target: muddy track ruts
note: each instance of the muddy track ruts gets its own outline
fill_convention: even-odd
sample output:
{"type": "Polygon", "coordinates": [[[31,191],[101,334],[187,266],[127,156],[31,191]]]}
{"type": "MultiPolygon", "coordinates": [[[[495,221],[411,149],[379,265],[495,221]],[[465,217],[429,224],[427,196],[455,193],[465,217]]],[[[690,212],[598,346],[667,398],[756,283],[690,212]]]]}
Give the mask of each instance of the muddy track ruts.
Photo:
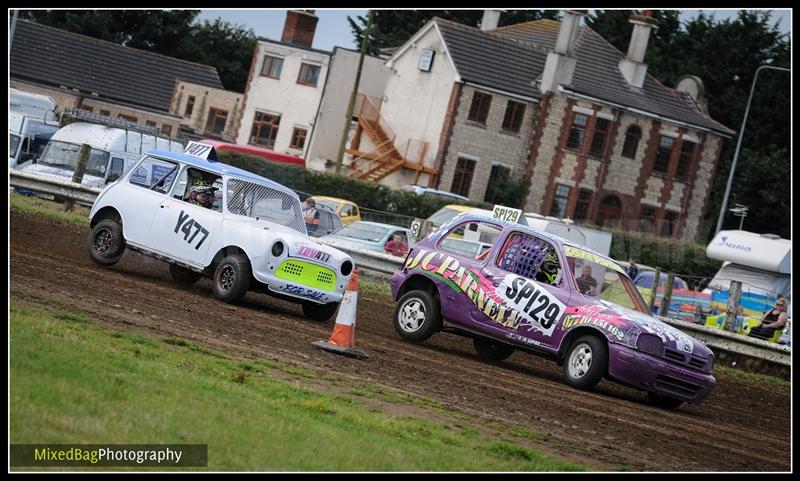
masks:
{"type": "Polygon", "coordinates": [[[790,433],[790,394],[788,388],[743,381],[727,376],[720,379],[714,393],[700,405],[685,405],[675,411],[660,410],[649,404],[642,393],[604,380],[595,392],[583,392],[565,386],[556,363],[518,352],[499,365],[479,361],[469,339],[442,333],[419,345],[402,342],[393,330],[391,316],[394,306],[389,298],[377,294],[359,293],[356,345],[371,355],[366,362],[339,357],[311,347],[312,341],[329,337],[332,323],[321,324],[305,319],[298,306],[260,294],[249,293],[242,305],[231,306],[212,299],[209,281],[203,280],[191,288],[180,288],[171,281],[165,264],[130,251],[112,268],[97,267],[89,260],[85,246],[89,228],[11,213],[11,291],[86,311],[94,318],[115,327],[164,336],[180,336],[236,355],[265,357],[376,382],[383,385],[436,399],[442,404],[482,418],[518,425],[551,436],[555,441],[542,449],[601,468],[627,467],[640,470],[699,471],[780,471],[789,469],[790,433]]]}

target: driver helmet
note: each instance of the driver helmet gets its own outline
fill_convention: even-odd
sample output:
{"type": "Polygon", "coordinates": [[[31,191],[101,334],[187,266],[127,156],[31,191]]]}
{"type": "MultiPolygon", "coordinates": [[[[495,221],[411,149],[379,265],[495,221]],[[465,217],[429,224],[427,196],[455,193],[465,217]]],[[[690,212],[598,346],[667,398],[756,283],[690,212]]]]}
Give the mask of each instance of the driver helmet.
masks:
{"type": "Polygon", "coordinates": [[[193,203],[208,208],[212,207],[214,200],[214,193],[217,189],[204,180],[202,179],[197,179],[190,188],[189,200],[193,203]]]}
{"type": "Polygon", "coordinates": [[[550,283],[555,283],[557,279],[560,269],[558,258],[554,250],[550,250],[545,256],[541,266],[540,267],[540,273],[547,278],[550,283]]]}

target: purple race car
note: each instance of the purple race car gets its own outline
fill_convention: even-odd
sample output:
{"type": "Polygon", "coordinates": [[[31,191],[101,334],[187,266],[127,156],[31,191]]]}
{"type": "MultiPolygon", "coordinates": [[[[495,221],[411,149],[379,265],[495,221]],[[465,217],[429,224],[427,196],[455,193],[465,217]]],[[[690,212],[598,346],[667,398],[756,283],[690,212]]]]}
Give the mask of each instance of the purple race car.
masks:
{"type": "Polygon", "coordinates": [[[413,342],[424,341],[439,330],[472,337],[479,357],[498,363],[518,349],[551,357],[564,367],[564,376],[568,385],[590,390],[604,377],[647,391],[652,401],[661,407],[675,408],[685,401],[695,403],[707,397],[715,385],[713,373],[714,356],[710,349],[682,332],[651,316],[647,305],[623,269],[611,259],[561,238],[524,226],[477,215],[462,214],[414,246],[407,256],[404,267],[391,278],[392,294],[397,303],[394,315],[394,328],[403,339],[413,342]],[[491,248],[471,257],[461,249],[452,248],[456,240],[490,244],[491,248]]]}

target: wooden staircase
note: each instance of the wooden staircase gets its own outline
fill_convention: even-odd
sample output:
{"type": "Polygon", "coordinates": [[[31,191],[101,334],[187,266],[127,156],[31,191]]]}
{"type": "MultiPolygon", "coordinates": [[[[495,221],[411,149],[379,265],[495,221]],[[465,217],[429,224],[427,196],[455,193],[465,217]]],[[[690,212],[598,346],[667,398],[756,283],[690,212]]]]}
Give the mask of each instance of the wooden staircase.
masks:
{"type": "Polygon", "coordinates": [[[354,158],[345,164],[350,170],[349,176],[360,180],[378,181],[401,168],[405,168],[416,171],[415,184],[422,173],[430,174],[429,184],[434,182],[437,170],[423,165],[428,146],[427,142],[410,139],[398,148],[395,143],[396,136],[380,113],[380,109],[374,100],[364,94],[358,94],[357,102],[353,114],[357,119],[358,123],[356,132],[350,148],[345,151],[354,158]],[[363,133],[375,147],[369,151],[360,150],[360,141],[363,133]]]}

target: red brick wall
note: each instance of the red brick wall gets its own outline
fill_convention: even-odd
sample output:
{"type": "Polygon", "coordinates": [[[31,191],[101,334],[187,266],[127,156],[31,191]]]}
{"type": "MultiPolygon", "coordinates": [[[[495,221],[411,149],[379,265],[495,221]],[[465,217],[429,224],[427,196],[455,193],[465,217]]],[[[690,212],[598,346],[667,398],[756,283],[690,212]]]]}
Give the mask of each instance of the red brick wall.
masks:
{"type": "Polygon", "coordinates": [[[288,9],[281,41],[292,44],[311,48],[318,19],[315,15],[291,10],[288,9]]]}

